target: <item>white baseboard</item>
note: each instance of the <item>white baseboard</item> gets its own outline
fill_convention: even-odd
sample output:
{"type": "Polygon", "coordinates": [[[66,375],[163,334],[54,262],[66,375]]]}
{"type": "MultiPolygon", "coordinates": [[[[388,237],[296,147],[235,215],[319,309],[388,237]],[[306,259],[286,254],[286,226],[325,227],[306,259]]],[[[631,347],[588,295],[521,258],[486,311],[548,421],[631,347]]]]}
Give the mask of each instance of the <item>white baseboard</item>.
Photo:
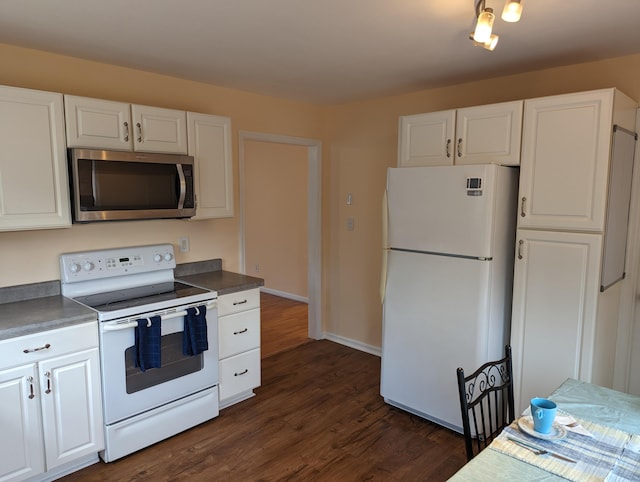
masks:
{"type": "Polygon", "coordinates": [[[323,338],[358,350],[377,356],[381,357],[381,348],[363,343],[359,341],[347,338],[337,335],[331,333],[323,332],[323,338]]]}
{"type": "Polygon", "coordinates": [[[263,286],[259,289],[263,292],[277,296],[289,299],[296,301],[303,302],[308,304],[309,302],[308,297],[304,297],[294,294],[268,288],[263,286]]]}

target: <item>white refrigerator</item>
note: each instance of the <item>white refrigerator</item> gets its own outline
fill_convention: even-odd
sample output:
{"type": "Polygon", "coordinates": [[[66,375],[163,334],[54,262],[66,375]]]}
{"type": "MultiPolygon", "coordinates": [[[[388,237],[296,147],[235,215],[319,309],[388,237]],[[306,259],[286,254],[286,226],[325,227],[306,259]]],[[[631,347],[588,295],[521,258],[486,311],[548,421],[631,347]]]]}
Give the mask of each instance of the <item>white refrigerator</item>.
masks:
{"type": "Polygon", "coordinates": [[[509,338],[516,216],[518,169],[491,164],[480,165],[389,168],[384,215],[384,254],[382,280],[383,326],[381,375],[381,394],[388,403],[460,432],[462,427],[455,369],[462,367],[468,374],[487,361],[501,358],[509,338]]]}

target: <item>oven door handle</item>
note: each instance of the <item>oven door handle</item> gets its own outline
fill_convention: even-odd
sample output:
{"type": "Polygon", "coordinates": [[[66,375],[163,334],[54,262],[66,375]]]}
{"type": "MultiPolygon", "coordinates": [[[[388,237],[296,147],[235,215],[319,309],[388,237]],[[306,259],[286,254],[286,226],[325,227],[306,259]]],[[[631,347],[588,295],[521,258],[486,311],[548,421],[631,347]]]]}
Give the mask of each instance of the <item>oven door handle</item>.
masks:
{"type": "MultiPolygon", "coordinates": [[[[151,315],[147,316],[142,316],[131,318],[127,321],[102,322],[102,329],[105,331],[116,331],[136,328],[138,325],[138,319],[142,319],[149,318],[157,315],[151,315]]],[[[183,309],[183,310],[167,314],[160,315],[161,321],[162,321],[187,315],[187,308],[183,309]]],[[[208,310],[209,309],[217,307],[217,301],[213,300],[208,302],[206,305],[208,310]]],[[[201,305],[188,306],[190,307],[198,308],[196,307],[201,305]]]]}

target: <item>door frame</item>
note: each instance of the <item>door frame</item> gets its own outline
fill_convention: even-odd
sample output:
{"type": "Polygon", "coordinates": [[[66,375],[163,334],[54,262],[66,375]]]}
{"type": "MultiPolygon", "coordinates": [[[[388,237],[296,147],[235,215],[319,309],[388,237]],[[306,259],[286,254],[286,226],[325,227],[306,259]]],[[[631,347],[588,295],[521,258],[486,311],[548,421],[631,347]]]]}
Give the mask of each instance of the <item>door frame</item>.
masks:
{"type": "Polygon", "coordinates": [[[239,130],[239,199],[240,243],[239,264],[242,273],[246,274],[245,257],[245,200],[244,196],[245,166],[245,141],[253,141],[303,146],[307,146],[308,180],[307,190],[308,196],[308,266],[307,270],[308,282],[308,337],[314,339],[322,339],[321,319],[321,283],[322,279],[321,248],[322,231],[321,226],[321,174],[322,142],[315,139],[304,138],[239,130]]]}

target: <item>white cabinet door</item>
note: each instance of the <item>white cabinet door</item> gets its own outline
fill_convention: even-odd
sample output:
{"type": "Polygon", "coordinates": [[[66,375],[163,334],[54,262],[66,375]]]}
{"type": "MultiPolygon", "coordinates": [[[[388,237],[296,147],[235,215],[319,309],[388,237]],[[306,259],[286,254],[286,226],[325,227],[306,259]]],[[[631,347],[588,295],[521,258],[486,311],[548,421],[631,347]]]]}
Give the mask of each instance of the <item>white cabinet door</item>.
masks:
{"type": "Polygon", "coordinates": [[[455,164],[473,164],[496,163],[503,165],[519,165],[522,127],[523,101],[516,101],[459,109],[456,113],[456,135],[455,164]]]}
{"type": "Polygon", "coordinates": [[[399,130],[398,167],[428,166],[439,165],[452,165],[454,158],[454,148],[453,144],[455,123],[455,110],[405,116],[400,116],[399,130]]]}
{"type": "Polygon", "coordinates": [[[101,391],[99,379],[99,362],[98,349],[95,348],[46,360],[39,363],[44,435],[47,466],[48,470],[83,456],[96,453],[104,448],[102,411],[101,406],[101,391]]]}
{"type": "Polygon", "coordinates": [[[227,117],[187,112],[188,136],[188,154],[194,157],[195,163],[195,176],[196,216],[191,220],[225,217],[232,217],[234,213],[233,184],[233,168],[231,148],[231,120],[227,117]]]}
{"type": "Polygon", "coordinates": [[[40,418],[40,401],[36,379],[35,364],[28,365],[0,371],[0,425],[1,429],[0,440],[0,480],[23,480],[44,472],[44,454],[42,444],[42,428],[40,418]]]}
{"type": "Polygon", "coordinates": [[[553,232],[518,229],[516,243],[511,341],[514,357],[513,367],[514,371],[516,408],[518,413],[526,407],[532,397],[548,395],[568,377],[591,382],[599,280],[600,256],[603,236],[597,234],[553,232]]]}
{"type": "Polygon", "coordinates": [[[132,105],[131,109],[134,126],[134,150],[144,152],[155,152],[166,153],[187,154],[187,141],[186,112],[156,107],[136,105],[132,105]]]}
{"type": "Polygon", "coordinates": [[[520,205],[519,226],[553,229],[600,231],[604,228],[610,147],[612,129],[613,89],[526,100],[524,110],[522,158],[520,177],[520,205]]]}
{"type": "Polygon", "coordinates": [[[126,103],[89,98],[64,95],[67,147],[78,147],[123,150],[133,150],[130,104],[126,103]]]}
{"type": "Polygon", "coordinates": [[[71,225],[66,156],[62,94],[10,87],[0,85],[0,231],[67,227],[71,225]]]}

